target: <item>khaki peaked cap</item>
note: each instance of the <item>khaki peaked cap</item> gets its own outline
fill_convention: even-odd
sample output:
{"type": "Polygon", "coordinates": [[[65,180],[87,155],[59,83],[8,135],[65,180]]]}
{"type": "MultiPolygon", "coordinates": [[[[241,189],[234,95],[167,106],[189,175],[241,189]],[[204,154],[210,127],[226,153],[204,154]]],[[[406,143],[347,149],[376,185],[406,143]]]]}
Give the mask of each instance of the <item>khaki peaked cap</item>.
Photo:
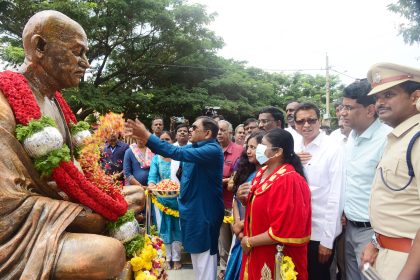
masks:
{"type": "Polygon", "coordinates": [[[372,89],[367,95],[373,95],[388,89],[402,83],[406,81],[411,81],[420,82],[420,69],[410,67],[396,64],[392,63],[377,63],[372,66],[368,72],[367,77],[369,82],[371,83],[372,89]]]}

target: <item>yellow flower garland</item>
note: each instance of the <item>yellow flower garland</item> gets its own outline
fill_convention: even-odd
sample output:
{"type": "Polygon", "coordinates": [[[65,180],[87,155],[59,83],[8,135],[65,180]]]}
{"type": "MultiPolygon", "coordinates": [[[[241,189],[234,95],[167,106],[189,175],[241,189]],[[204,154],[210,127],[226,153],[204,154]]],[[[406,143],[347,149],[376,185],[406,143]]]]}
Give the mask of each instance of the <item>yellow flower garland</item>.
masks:
{"type": "MultiPolygon", "coordinates": [[[[154,195],[147,190],[146,189],[145,194],[146,196],[151,195],[151,199],[152,203],[156,205],[159,210],[166,214],[174,217],[179,218],[179,211],[169,208],[158,202],[158,201],[154,195]]],[[[234,220],[233,216],[224,216],[223,223],[232,224],[233,224],[234,220]]]]}
{"type": "MultiPolygon", "coordinates": [[[[158,201],[154,195],[150,194],[151,196],[151,201],[156,205],[159,210],[166,214],[174,217],[179,218],[179,211],[177,210],[172,209],[167,207],[160,203],[158,201]]],[[[145,195],[146,193],[146,196],[150,193],[146,190],[145,195]]]]}
{"type": "Polygon", "coordinates": [[[289,256],[283,256],[281,267],[281,273],[282,279],[289,280],[295,280],[298,278],[296,277],[298,273],[295,270],[295,266],[292,260],[289,256]]]}

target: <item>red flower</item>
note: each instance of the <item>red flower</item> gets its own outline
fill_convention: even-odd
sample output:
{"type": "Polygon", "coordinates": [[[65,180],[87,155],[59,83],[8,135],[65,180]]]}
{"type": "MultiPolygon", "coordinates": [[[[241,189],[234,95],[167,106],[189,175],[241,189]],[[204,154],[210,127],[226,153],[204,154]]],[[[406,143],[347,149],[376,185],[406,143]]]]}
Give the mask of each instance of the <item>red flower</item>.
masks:
{"type": "MultiPolygon", "coordinates": [[[[126,212],[128,205],[123,196],[118,189],[118,185],[114,185],[107,176],[99,176],[99,178],[95,178],[95,172],[87,172],[88,179],[74,166],[73,162],[61,162],[59,166],[52,171],[52,179],[55,180],[59,188],[65,192],[71,199],[88,207],[110,220],[115,220],[126,212]]],[[[17,123],[24,125],[28,125],[31,120],[36,120],[40,119],[42,115],[40,109],[25,77],[21,74],[9,71],[0,72],[0,89],[8,101],[14,113],[17,123]]],[[[62,111],[68,126],[77,123],[77,119],[64,99],[60,92],[56,92],[55,97],[62,111]]]]}

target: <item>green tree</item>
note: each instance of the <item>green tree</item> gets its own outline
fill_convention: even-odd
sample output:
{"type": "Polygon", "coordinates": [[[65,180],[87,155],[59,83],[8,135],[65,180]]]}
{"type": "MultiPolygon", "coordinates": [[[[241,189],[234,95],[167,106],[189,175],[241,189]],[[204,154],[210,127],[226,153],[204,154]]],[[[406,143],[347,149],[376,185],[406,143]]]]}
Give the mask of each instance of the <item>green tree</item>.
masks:
{"type": "Polygon", "coordinates": [[[399,31],[403,36],[405,42],[411,45],[415,43],[420,43],[420,2],[416,0],[399,0],[399,2],[388,5],[388,9],[393,12],[398,14],[407,20],[406,22],[399,25],[399,31]]]}
{"type": "MultiPolygon", "coordinates": [[[[15,0],[0,0],[0,57],[13,65],[19,65],[23,60],[23,52],[20,38],[24,25],[31,16],[38,11],[48,9],[61,11],[81,24],[87,33],[90,49],[87,56],[92,67],[78,89],[71,89],[64,92],[66,98],[75,112],[82,112],[78,117],[83,118],[94,110],[104,113],[109,111],[123,112],[127,118],[139,117],[143,120],[150,120],[153,115],[162,115],[167,122],[170,116],[184,116],[191,119],[203,113],[205,106],[214,106],[221,107],[220,112],[235,125],[249,117],[255,117],[260,108],[270,105],[284,108],[287,102],[293,99],[312,101],[323,108],[325,101],[325,77],[297,73],[290,75],[268,73],[256,68],[247,68],[245,63],[219,57],[216,53],[223,45],[223,40],[207,29],[207,25],[213,20],[214,14],[208,14],[203,6],[198,4],[190,5],[181,0],[53,0],[37,1],[15,0]]],[[[340,89],[338,77],[333,77],[331,83],[333,97],[340,89]]]]}
{"type": "Polygon", "coordinates": [[[178,65],[182,66],[184,61],[193,56],[213,56],[217,49],[223,46],[222,40],[205,27],[214,17],[207,13],[202,5],[188,5],[180,0],[119,0],[85,1],[78,0],[68,1],[58,0],[44,1],[0,0],[0,30],[2,43],[6,46],[1,53],[3,59],[16,64],[20,62],[15,50],[21,46],[20,35],[26,22],[31,15],[40,10],[51,9],[61,11],[81,24],[84,28],[88,36],[90,48],[88,55],[91,68],[85,82],[81,85],[80,90],[71,90],[64,93],[73,108],[77,111],[81,108],[100,111],[113,110],[131,115],[135,114],[139,107],[144,107],[150,99],[149,90],[165,84],[168,65],[178,65]]]}

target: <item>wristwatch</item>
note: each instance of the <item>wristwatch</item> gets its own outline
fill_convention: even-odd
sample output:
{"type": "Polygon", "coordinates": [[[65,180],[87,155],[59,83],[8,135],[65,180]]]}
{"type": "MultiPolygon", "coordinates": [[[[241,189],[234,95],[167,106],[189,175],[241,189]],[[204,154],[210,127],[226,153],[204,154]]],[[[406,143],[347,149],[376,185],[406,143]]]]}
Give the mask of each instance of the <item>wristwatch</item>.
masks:
{"type": "Polygon", "coordinates": [[[381,248],[377,240],[376,235],[377,234],[373,234],[371,241],[371,243],[375,248],[379,250],[380,248],[381,250],[381,248]]]}

